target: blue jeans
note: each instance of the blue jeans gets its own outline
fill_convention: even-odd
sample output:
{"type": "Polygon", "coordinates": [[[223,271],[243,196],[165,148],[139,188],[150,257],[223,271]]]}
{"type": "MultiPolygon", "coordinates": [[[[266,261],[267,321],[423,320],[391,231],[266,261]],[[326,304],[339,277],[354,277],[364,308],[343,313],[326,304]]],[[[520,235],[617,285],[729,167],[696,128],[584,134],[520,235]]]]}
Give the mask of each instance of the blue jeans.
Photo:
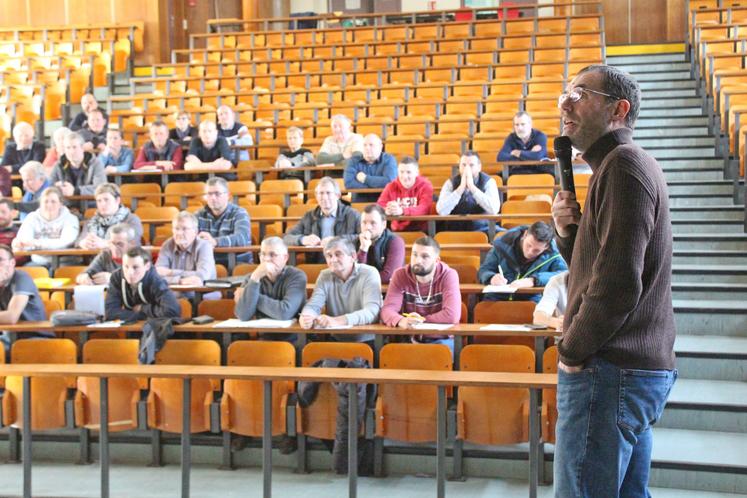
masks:
{"type": "Polygon", "coordinates": [[[649,498],[648,483],[652,446],[652,426],[660,416],[677,375],[676,370],[648,370],[622,369],[602,359],[592,357],[581,372],[569,374],[559,370],[557,396],[558,415],[554,463],[554,486],[556,498],[649,498]]]}

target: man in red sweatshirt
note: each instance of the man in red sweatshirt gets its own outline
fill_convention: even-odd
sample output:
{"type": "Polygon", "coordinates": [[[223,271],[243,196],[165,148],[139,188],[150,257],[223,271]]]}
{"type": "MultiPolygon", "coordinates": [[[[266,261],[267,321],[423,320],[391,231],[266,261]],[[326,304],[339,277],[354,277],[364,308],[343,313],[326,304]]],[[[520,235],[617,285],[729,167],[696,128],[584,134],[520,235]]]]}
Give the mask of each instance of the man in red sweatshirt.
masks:
{"type": "MultiPolygon", "coordinates": [[[[417,161],[412,157],[404,156],[398,165],[398,178],[386,185],[377,202],[385,211],[388,216],[406,216],[429,215],[433,199],[433,187],[430,180],[420,175],[417,161]]],[[[425,231],[427,227],[427,221],[406,221],[392,220],[390,228],[394,231],[425,231]]]]}
{"type": "MultiPolygon", "coordinates": [[[[427,236],[417,239],[413,244],[410,264],[395,271],[389,285],[380,315],[382,321],[386,326],[410,329],[415,329],[426,326],[420,324],[458,324],[461,316],[461,300],[458,273],[440,260],[440,245],[433,239],[427,236]]],[[[453,336],[432,334],[412,335],[411,341],[417,343],[435,343],[446,344],[453,352],[453,336]]]]}

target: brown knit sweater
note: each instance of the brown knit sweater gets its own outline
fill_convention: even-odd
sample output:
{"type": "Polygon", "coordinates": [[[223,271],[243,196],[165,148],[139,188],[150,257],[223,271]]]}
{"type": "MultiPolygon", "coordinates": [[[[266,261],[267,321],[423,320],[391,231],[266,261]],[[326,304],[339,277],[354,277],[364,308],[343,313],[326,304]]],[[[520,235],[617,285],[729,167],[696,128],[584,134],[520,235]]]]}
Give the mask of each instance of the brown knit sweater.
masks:
{"type": "Polygon", "coordinates": [[[597,356],[623,368],[650,369],[674,369],[673,345],[675,334],[671,289],[672,236],[666,183],[658,163],[632,141],[632,130],[625,128],[610,132],[594,143],[583,156],[594,171],[576,237],[557,238],[558,245],[570,268],[568,289],[569,293],[562,338],[559,347],[560,358],[566,365],[581,365],[590,357],[597,356]]]}

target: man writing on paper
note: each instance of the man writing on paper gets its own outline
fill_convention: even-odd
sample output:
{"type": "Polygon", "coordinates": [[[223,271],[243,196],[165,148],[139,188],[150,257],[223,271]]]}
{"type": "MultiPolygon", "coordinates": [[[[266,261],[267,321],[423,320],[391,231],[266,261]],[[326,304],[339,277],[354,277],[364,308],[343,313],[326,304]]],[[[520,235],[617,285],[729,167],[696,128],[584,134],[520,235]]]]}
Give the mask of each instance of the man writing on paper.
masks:
{"type": "MultiPolygon", "coordinates": [[[[330,328],[372,324],[378,321],[382,301],[381,296],[381,283],[379,274],[373,267],[356,262],[356,252],[352,242],[341,237],[334,237],[325,244],[324,254],[328,267],[319,274],[312,296],[303,308],[299,320],[300,325],[305,329],[316,328],[330,328]],[[322,307],[326,307],[326,313],[321,315],[322,307]]],[[[333,340],[344,341],[365,342],[373,347],[374,334],[332,334],[333,340]]]]}
{"type": "MultiPolygon", "coordinates": [[[[514,290],[522,288],[540,287],[545,286],[550,278],[560,272],[567,270],[567,265],[558,251],[553,240],[553,229],[546,223],[539,221],[529,226],[521,226],[507,231],[501,236],[496,238],[492,248],[479,268],[478,275],[479,282],[485,285],[503,286],[507,285],[514,290]]],[[[539,301],[540,294],[514,294],[513,293],[484,293],[485,300],[526,300],[539,301]]]]}
{"type": "Polygon", "coordinates": [[[653,436],[651,426],[660,416],[676,377],[674,352],[675,328],[671,290],[672,237],[666,180],[656,160],[633,142],[633,129],[640,105],[640,89],[637,82],[626,72],[604,64],[584,67],[559,98],[564,133],[594,171],[583,212],[573,193],[565,191],[557,193],[552,210],[559,248],[570,263],[567,304],[559,350],[557,401],[559,410],[556,431],[554,482],[556,497],[649,496],[648,485],[653,436]]]}
{"type": "MultiPolygon", "coordinates": [[[[381,312],[381,320],[386,326],[411,329],[422,323],[458,324],[461,316],[461,297],[459,289],[459,279],[456,271],[440,261],[440,245],[433,239],[426,236],[418,239],[413,243],[410,264],[395,271],[388,288],[381,312]]],[[[446,344],[453,352],[453,337],[446,335],[423,334],[412,336],[411,341],[417,343],[435,343],[446,344]]]]}
{"type": "MultiPolygon", "coordinates": [[[[242,285],[235,293],[235,315],[241,320],[249,320],[253,318],[268,318],[276,320],[290,320],[297,316],[305,303],[307,278],[304,272],[295,267],[287,266],[288,258],[288,248],[280,237],[269,237],[262,241],[259,255],[260,263],[254,271],[246,277],[242,285]]],[[[259,334],[262,339],[295,341],[295,334],[259,334]]]]}

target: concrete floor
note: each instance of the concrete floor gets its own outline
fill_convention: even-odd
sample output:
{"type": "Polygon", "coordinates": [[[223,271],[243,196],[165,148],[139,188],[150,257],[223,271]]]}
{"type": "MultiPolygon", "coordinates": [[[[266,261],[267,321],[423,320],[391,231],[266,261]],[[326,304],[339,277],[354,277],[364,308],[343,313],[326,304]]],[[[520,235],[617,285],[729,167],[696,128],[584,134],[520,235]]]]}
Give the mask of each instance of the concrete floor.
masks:
{"type": "MultiPolygon", "coordinates": [[[[38,462],[33,467],[33,496],[52,498],[73,497],[78,498],[99,496],[99,470],[97,465],[81,465],[38,462]]],[[[111,470],[111,497],[168,498],[180,496],[180,468],[176,465],[169,465],[158,469],[131,465],[115,465],[111,470]]],[[[260,469],[255,468],[232,471],[221,471],[212,466],[196,466],[192,468],[191,496],[202,498],[257,497],[262,496],[262,477],[260,469]]],[[[273,495],[280,497],[335,497],[347,495],[347,477],[317,471],[307,475],[299,475],[285,469],[279,469],[273,473],[273,495]]],[[[431,497],[435,496],[435,479],[429,476],[393,476],[382,479],[361,478],[359,482],[359,497],[365,497],[410,498],[431,497]]],[[[476,498],[487,497],[517,498],[528,496],[526,481],[477,478],[470,478],[463,482],[447,482],[447,496],[476,498]]],[[[0,468],[0,496],[9,498],[22,495],[22,467],[18,464],[2,464],[0,468]]],[[[713,493],[656,488],[651,490],[654,498],[747,498],[743,495],[713,493]]],[[[539,498],[552,498],[552,487],[540,487],[539,498]]]]}

